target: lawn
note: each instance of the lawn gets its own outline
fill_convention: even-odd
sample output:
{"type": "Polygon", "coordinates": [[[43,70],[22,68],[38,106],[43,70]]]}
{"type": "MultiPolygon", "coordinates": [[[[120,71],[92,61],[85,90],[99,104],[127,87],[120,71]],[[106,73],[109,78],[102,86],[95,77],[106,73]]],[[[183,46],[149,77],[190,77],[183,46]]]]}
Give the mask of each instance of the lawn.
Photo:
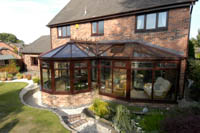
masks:
{"type": "Polygon", "coordinates": [[[23,105],[20,101],[19,94],[20,90],[26,86],[28,84],[24,83],[0,83],[0,133],[51,133],[64,133],[68,132],[61,124],[58,117],[53,113],[52,112],[36,109],[23,105]]]}

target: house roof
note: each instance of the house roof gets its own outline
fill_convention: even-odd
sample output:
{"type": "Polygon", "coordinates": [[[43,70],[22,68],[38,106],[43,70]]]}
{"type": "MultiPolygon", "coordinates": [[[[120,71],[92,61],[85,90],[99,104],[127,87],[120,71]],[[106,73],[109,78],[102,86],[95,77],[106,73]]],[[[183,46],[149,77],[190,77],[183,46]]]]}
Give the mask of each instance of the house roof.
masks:
{"type": "Polygon", "coordinates": [[[100,41],[94,42],[82,41],[72,40],[66,44],[49,51],[40,55],[41,60],[42,59],[55,59],[57,60],[62,59],[67,60],[65,59],[90,58],[96,57],[100,58],[102,57],[111,58],[115,58],[120,59],[118,58],[133,59],[137,59],[135,58],[144,59],[181,59],[185,57],[180,52],[158,46],[154,46],[154,45],[149,43],[141,42],[134,40],[123,40],[119,41],[115,40],[107,41],[100,41]]]}
{"type": "Polygon", "coordinates": [[[16,59],[14,56],[10,55],[0,55],[0,60],[7,60],[16,59]]]}
{"type": "Polygon", "coordinates": [[[49,51],[51,48],[50,37],[49,35],[46,35],[42,36],[36,40],[32,43],[26,46],[22,49],[22,53],[27,54],[41,54],[41,53],[49,51]]]}
{"type": "Polygon", "coordinates": [[[59,24],[64,24],[77,21],[100,17],[129,12],[131,12],[148,9],[152,8],[153,9],[157,9],[154,7],[160,7],[174,5],[180,5],[186,3],[190,4],[197,0],[71,0],[49,23],[48,26],[55,26],[59,24]]]}

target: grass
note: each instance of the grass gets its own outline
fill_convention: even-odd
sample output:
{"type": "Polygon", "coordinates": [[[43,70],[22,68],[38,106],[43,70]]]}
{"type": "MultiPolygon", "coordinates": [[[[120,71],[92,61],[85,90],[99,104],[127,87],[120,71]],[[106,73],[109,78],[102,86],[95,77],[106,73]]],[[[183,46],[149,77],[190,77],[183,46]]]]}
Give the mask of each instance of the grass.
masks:
{"type": "Polygon", "coordinates": [[[20,90],[26,86],[28,84],[24,83],[0,83],[0,133],[29,133],[66,133],[70,132],[66,130],[61,124],[58,117],[56,115],[51,112],[32,108],[24,105],[20,102],[19,95],[20,90]]]}

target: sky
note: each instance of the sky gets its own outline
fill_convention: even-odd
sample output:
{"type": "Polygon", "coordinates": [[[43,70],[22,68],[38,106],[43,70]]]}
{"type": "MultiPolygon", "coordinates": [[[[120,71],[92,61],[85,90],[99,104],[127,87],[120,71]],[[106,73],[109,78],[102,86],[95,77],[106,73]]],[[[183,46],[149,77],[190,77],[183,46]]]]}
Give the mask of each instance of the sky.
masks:
{"type": "MultiPolygon", "coordinates": [[[[49,35],[50,33],[50,29],[46,26],[53,18],[70,0],[1,0],[0,3],[0,33],[11,33],[17,36],[18,39],[22,40],[27,44],[31,43],[42,35],[49,35]]],[[[193,9],[192,21],[191,30],[191,36],[189,37],[196,37],[197,33],[197,30],[200,29],[200,1],[198,2],[197,2],[193,9]]]]}

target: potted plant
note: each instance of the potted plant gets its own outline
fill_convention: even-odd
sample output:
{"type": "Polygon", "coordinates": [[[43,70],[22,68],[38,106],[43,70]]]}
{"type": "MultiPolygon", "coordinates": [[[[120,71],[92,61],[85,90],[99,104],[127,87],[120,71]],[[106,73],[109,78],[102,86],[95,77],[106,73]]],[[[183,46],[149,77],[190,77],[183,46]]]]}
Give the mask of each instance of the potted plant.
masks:
{"type": "Polygon", "coordinates": [[[34,83],[38,85],[40,82],[40,81],[39,77],[34,77],[32,78],[34,83]]]}
{"type": "Polygon", "coordinates": [[[25,74],[23,74],[23,79],[26,79],[27,77],[27,75],[25,74]]]}
{"type": "Polygon", "coordinates": [[[13,78],[13,74],[8,74],[7,77],[8,81],[12,80],[13,78]]]}
{"type": "Polygon", "coordinates": [[[29,74],[27,74],[26,77],[28,80],[31,80],[32,76],[29,74]]]}
{"type": "Polygon", "coordinates": [[[17,73],[16,77],[17,75],[17,79],[22,79],[23,77],[23,75],[21,73],[17,73]]]}

